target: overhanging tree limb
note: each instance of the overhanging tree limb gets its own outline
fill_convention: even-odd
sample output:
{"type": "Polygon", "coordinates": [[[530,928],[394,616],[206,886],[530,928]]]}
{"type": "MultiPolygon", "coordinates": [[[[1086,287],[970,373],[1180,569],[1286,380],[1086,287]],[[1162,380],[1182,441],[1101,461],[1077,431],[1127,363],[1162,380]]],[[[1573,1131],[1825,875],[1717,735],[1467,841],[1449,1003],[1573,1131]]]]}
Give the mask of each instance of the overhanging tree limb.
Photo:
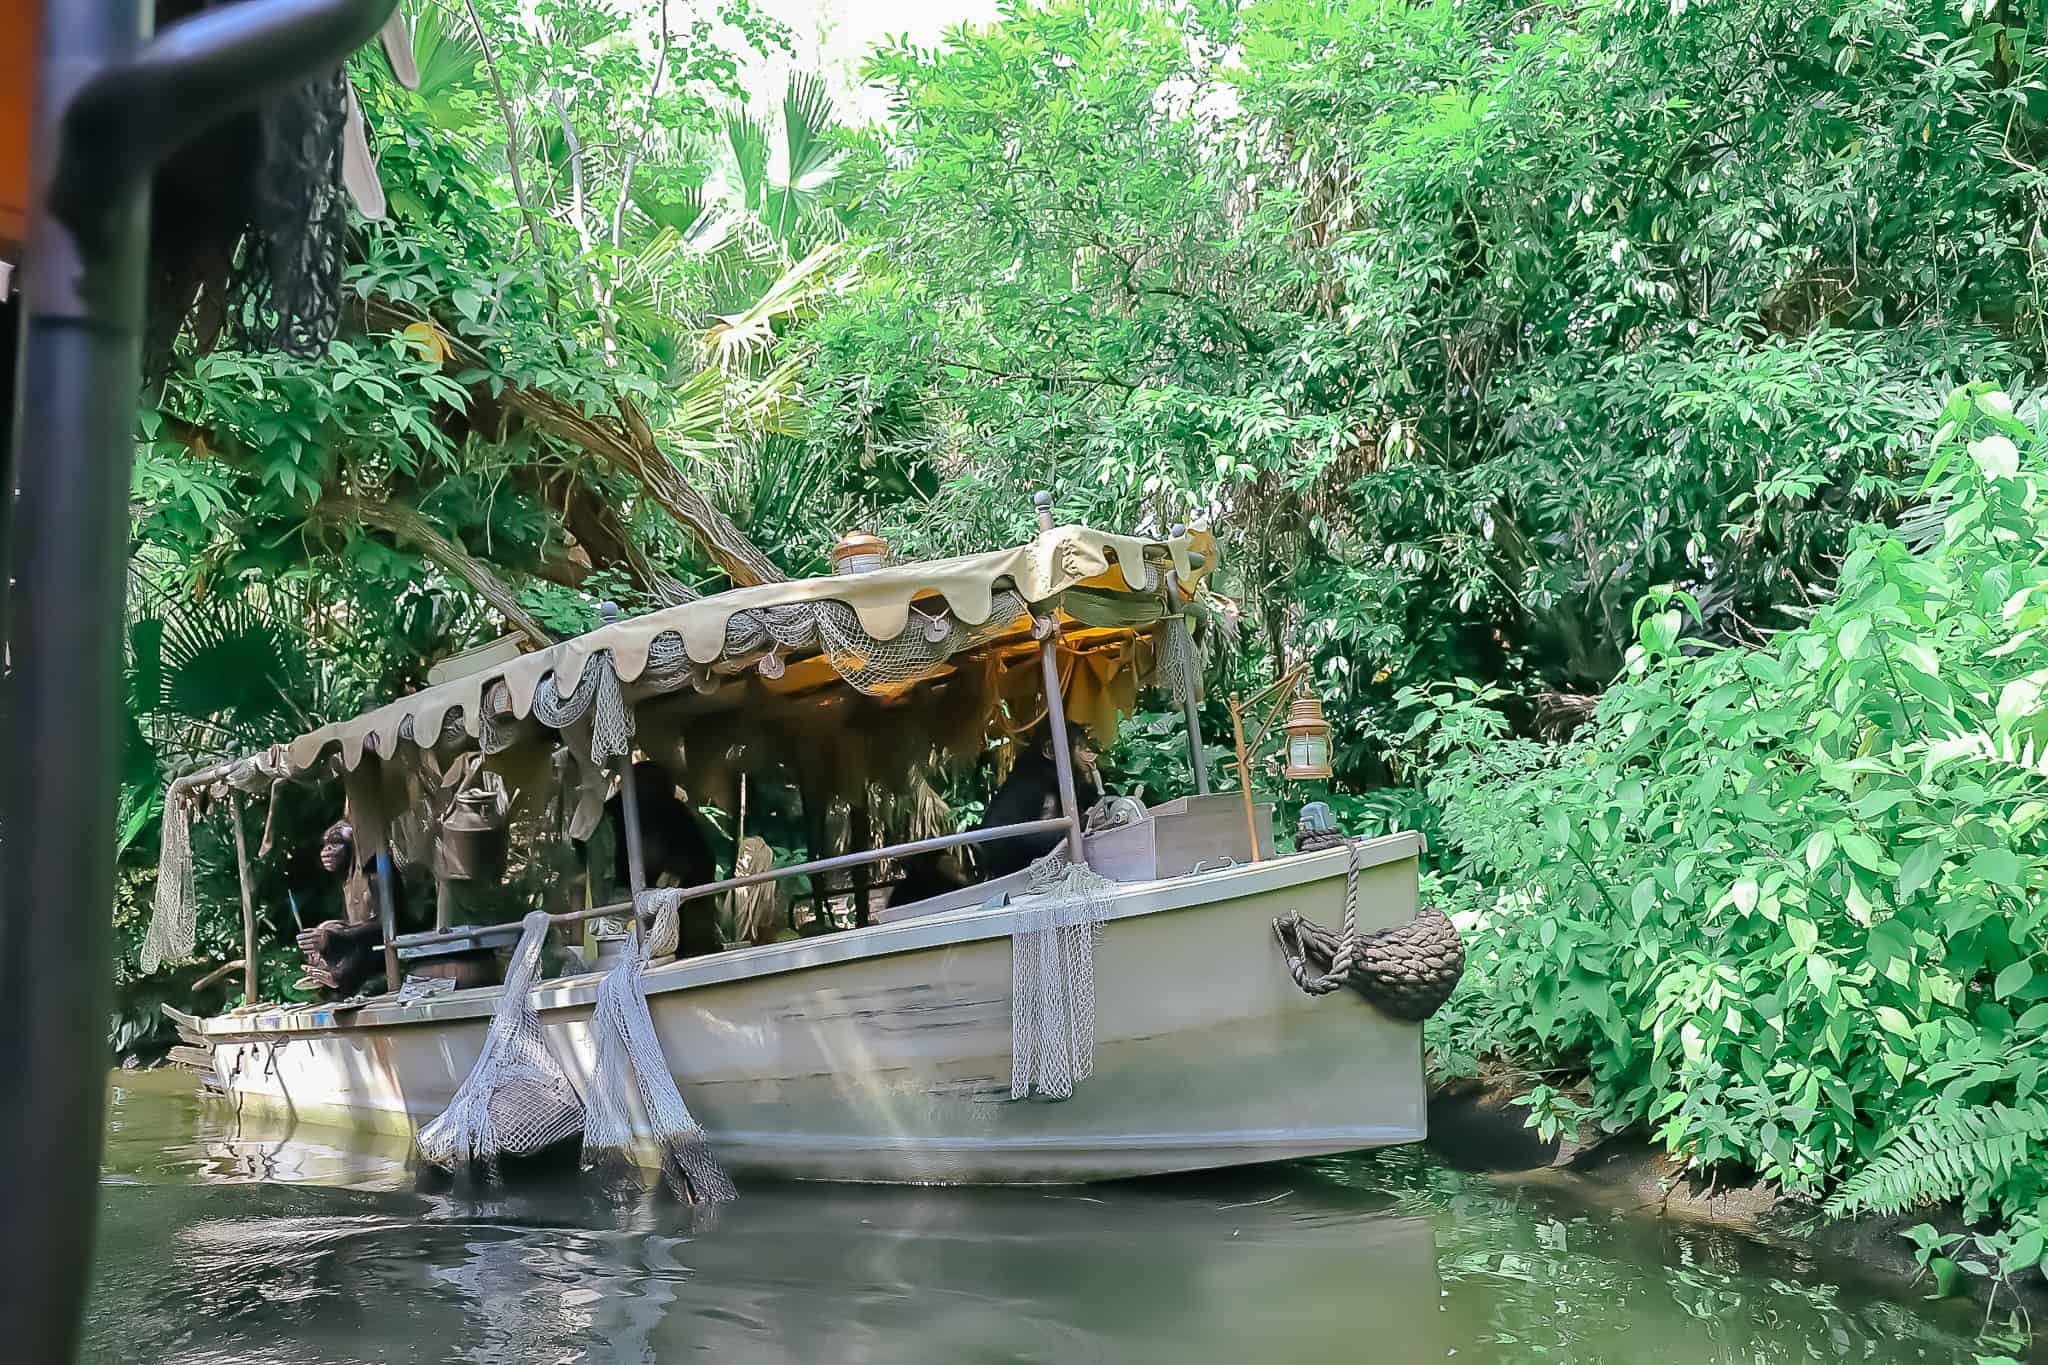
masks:
{"type": "MultiPolygon", "coordinates": [[[[616,423],[587,416],[574,405],[544,391],[507,382],[495,399],[536,427],[634,479],[663,510],[697,540],[713,561],[740,587],[785,580],[788,576],[722,513],[692,487],[656,441],[651,429],[626,397],[615,397],[624,419],[616,423]]],[[[374,294],[361,305],[368,325],[396,332],[429,319],[374,294]]],[[[487,357],[473,345],[437,326],[445,349],[443,369],[493,369],[487,357]]]]}
{"type": "Polygon", "coordinates": [[[403,501],[367,499],[347,494],[331,493],[322,497],[314,509],[313,521],[336,526],[359,524],[383,531],[446,567],[479,593],[512,626],[542,648],[555,643],[555,639],[519,601],[509,586],[479,559],[433,525],[425,516],[403,501]]]}

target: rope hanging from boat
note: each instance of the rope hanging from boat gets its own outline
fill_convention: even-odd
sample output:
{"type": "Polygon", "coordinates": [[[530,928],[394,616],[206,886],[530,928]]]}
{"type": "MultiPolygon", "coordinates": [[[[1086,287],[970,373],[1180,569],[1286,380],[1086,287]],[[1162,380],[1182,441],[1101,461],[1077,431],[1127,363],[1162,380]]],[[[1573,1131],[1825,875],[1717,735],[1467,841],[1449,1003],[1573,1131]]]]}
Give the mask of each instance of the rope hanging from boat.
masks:
{"type": "Polygon", "coordinates": [[[1024,1099],[1035,1093],[1046,1099],[1066,1100],[1093,1071],[1096,1016],[1095,947],[1102,919],[1114,893],[1114,884],[1084,864],[1073,864],[1063,843],[1028,868],[1025,891],[1034,899],[1013,907],[1013,1065],[1011,1098],[1024,1099]]]}
{"type": "Polygon", "coordinates": [[[1274,919],[1273,926],[1295,983],[1309,995],[1326,995],[1348,985],[1384,1013],[1401,1020],[1418,1022],[1428,1018],[1450,997],[1463,973],[1465,951],[1456,929],[1440,910],[1425,907],[1410,923],[1364,934],[1358,928],[1358,884],[1362,841],[1350,841],[1346,878],[1346,902],[1341,931],[1335,933],[1293,912],[1274,919]]]}
{"type": "Polygon", "coordinates": [[[627,952],[600,984],[591,1022],[595,1043],[595,1062],[586,1097],[582,1165],[616,1181],[634,1170],[634,1096],[650,1127],[652,1140],[660,1150],[662,1175],[675,1195],[693,1204],[718,1204],[738,1198],[736,1188],[680,1094],[654,1028],[645,998],[643,974],[649,958],[674,952],[681,900],[679,887],[643,892],[637,900],[640,913],[655,912],[656,924],[638,952],[627,952]]]}
{"type": "Polygon", "coordinates": [[[545,912],[535,911],[524,918],[522,935],[513,952],[499,1005],[494,1013],[481,1054],[446,1111],[419,1131],[416,1141],[420,1158],[445,1170],[477,1169],[490,1179],[497,1179],[501,1155],[530,1155],[575,1135],[584,1126],[583,1106],[548,1047],[532,996],[551,919],[545,912]]]}

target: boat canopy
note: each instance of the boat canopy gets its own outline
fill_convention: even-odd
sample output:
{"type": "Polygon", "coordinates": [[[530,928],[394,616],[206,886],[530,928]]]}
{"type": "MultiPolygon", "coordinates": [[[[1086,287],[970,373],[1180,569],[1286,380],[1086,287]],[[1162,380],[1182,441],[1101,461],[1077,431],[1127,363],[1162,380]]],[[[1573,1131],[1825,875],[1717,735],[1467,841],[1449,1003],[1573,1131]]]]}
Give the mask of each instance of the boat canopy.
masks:
{"type": "Polygon", "coordinates": [[[1167,683],[1168,621],[1184,612],[1199,626],[1206,615],[1198,588],[1215,567],[1215,539],[1204,530],[1156,541],[1072,525],[1048,529],[1026,544],[988,553],[736,589],[613,623],[556,645],[491,664],[190,780],[187,793],[200,799],[318,772],[354,772],[367,754],[407,767],[475,747],[515,786],[545,775],[534,766],[563,734],[582,758],[602,763],[621,754],[618,718],[607,722],[607,692],[630,714],[623,724],[644,752],[688,755],[692,788],[722,789],[725,781],[704,781],[707,759],[727,771],[759,765],[764,753],[747,760],[750,738],[780,738],[781,760],[796,764],[840,792],[947,753],[978,756],[993,720],[1019,731],[1044,712],[1033,617],[1059,621],[1062,690],[1070,718],[1108,740],[1141,686],[1167,683]],[[886,758],[874,750],[883,737],[861,721],[869,707],[888,708],[886,758]]]}

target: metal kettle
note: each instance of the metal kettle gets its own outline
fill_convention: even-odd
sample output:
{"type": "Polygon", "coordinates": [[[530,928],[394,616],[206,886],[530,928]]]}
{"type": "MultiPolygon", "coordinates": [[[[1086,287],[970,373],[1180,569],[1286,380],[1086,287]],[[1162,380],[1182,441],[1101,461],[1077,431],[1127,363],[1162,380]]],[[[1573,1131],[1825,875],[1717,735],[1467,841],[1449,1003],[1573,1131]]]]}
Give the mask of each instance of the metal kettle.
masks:
{"type": "Polygon", "coordinates": [[[499,794],[478,784],[457,793],[441,826],[436,844],[436,875],[439,880],[493,882],[502,880],[507,856],[507,835],[505,815],[499,794]]]}

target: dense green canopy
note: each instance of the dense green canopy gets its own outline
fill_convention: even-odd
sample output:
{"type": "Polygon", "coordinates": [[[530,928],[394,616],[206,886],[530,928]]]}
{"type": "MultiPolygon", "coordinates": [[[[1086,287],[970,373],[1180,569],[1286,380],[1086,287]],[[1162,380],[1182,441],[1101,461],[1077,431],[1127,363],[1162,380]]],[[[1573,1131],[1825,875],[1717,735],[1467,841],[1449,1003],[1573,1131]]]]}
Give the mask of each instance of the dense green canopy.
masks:
{"type": "MultiPolygon", "coordinates": [[[[1857,660],[1884,612],[1874,574],[1907,547],[1901,594],[1970,565],[2016,592],[2028,572],[1949,528],[1929,497],[2008,497],[1926,481],[1944,396],[1976,379],[2023,397],[2048,367],[2048,113],[2038,8],[2007,0],[1580,0],[1576,3],[1076,0],[1006,7],[997,23],[874,50],[860,74],[888,99],[875,127],[846,127],[821,80],[799,75],[768,108],[743,99],[742,71],[793,38],[743,0],[706,14],[662,0],[424,0],[413,9],[423,88],[401,91],[374,53],[354,66],[393,213],[353,235],[346,330],[322,361],[184,350],[144,412],[135,503],[134,752],[123,838],[145,843],[166,766],[300,730],[421,682],[431,660],[509,629],[543,638],[589,627],[602,596],[642,611],[700,589],[813,571],[843,530],[877,529],[906,555],[985,550],[1031,533],[1030,490],[1051,487],[1067,519],[1154,533],[1201,515],[1218,527],[1245,627],[1226,666],[1248,680],[1306,660],[1339,728],[1334,805],[1351,828],[1425,827],[1474,916],[1527,886],[1549,910],[1541,952],[1581,943],[1571,990],[1525,998],[1516,973],[1484,972],[1445,1057],[1480,1048],[1594,1077],[1574,1101],[1545,1090],[1541,1113],[1655,1121],[1673,1149],[1826,1190],[1940,1112],[2000,1113],[1998,1171],[2035,1161],[2045,1137],[2014,1027],[2048,992],[2030,919],[1988,945],[1915,921],[1952,985],[1883,1003],[1916,1038],[1909,1086],[1883,1047],[1832,1046],[1835,1021],[1879,1004],[1871,942],[1956,860],[2030,905],[2039,870],[1985,855],[2022,837],[1976,807],[2036,799],[2037,776],[1944,789],[1941,821],[1903,821],[1918,791],[1837,829],[1770,752],[1710,758],[1681,733],[1721,674],[1686,675],[1680,657],[1779,659],[1812,645],[1857,660]],[[1770,1046],[1803,1054],[1792,1080],[1668,1012],[1725,968],[1779,1009],[1770,1046]],[[1640,894],[1677,917],[1781,913],[1626,960],[1607,949],[1640,894]],[[1552,741],[1594,717],[1576,741],[1510,748],[1516,768],[1443,781],[1430,735],[1552,741]],[[1712,771],[1714,793],[1675,789],[1647,853],[1583,842],[1614,807],[1636,822],[1657,789],[1712,771]],[[1941,1037],[2006,1061],[1932,1080],[1941,1037]],[[1438,697],[1466,678],[1489,719],[1450,726],[1438,697]],[[1686,865],[1718,869],[1642,893],[1636,867],[1686,865]],[[1792,949],[1809,965],[1796,983],[1752,974],[1792,949]],[[1808,880],[1795,920],[1772,860],[1808,880]],[[1616,1035],[1678,1030],[1643,1053],[1616,1035]]],[[[2007,678],[1953,676],[1933,639],[1891,702],[1778,662],[1744,705],[1839,737],[1838,768],[2008,715],[2007,678]]],[[[1153,791],[1179,778],[1168,721],[1141,713],[1113,758],[1126,782],[1153,791]]],[[[2040,1256],[2029,1190],[2000,1176],[1953,1190],[2021,1221],[1994,1250],[2014,1266],[2040,1256]]],[[[2032,460],[2033,426],[1993,432],[2032,460]]]]}

